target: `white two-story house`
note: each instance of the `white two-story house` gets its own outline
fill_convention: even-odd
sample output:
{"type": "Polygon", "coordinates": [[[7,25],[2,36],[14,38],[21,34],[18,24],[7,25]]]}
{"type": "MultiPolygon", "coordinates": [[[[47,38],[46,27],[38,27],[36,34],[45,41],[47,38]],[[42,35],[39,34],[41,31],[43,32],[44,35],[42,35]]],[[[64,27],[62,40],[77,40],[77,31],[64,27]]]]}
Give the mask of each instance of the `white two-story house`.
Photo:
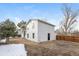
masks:
{"type": "Polygon", "coordinates": [[[33,20],[29,20],[26,27],[26,34],[25,38],[28,40],[30,40],[36,42],[41,42],[51,40],[55,40],[56,39],[56,35],[54,31],[54,29],[55,25],[53,25],[45,21],[44,21],[37,19],[31,19],[33,20]]]}

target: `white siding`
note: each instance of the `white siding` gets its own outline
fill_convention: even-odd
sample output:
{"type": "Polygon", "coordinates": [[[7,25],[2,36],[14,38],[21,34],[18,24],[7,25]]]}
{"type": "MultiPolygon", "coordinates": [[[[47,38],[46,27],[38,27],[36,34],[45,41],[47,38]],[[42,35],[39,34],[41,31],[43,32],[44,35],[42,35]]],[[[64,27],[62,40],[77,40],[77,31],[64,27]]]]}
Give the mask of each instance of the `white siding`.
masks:
{"type": "Polygon", "coordinates": [[[33,41],[38,42],[38,21],[34,20],[35,21],[32,21],[27,25],[26,32],[27,33],[26,35],[26,39],[33,41]],[[32,36],[33,32],[35,34],[35,38],[33,40],[33,34],[32,36]],[[29,39],[28,37],[27,39],[27,34],[29,34],[29,39]],[[34,26],[33,27],[33,25],[34,25],[34,26]]]}
{"type": "Polygon", "coordinates": [[[21,32],[21,37],[24,38],[24,34],[22,30],[22,28],[20,32],[21,32]]]}
{"type": "Polygon", "coordinates": [[[54,31],[54,26],[49,25],[44,23],[37,20],[32,20],[31,22],[30,20],[30,24],[29,22],[26,28],[26,36],[25,36],[27,40],[30,40],[35,42],[39,42],[48,41],[48,33],[50,33],[50,40],[55,40],[56,39],[56,35],[54,31]],[[35,37],[33,40],[33,32],[35,35],[34,34],[35,37]],[[29,34],[29,38],[27,38],[27,34],[29,34]],[[34,25],[34,26],[33,27],[33,25],[34,25]]]}
{"type": "Polygon", "coordinates": [[[38,22],[38,38],[39,42],[48,41],[48,33],[50,33],[50,40],[55,40],[56,39],[56,35],[54,31],[54,27],[44,23],[40,22],[38,22]]]}

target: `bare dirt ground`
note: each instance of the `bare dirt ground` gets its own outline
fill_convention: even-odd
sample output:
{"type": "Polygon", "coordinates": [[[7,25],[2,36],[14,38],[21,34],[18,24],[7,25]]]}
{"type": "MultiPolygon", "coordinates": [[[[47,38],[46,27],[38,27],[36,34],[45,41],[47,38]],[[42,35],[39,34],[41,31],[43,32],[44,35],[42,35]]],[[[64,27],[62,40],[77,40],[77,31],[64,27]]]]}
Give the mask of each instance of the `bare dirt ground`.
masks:
{"type": "Polygon", "coordinates": [[[38,43],[30,41],[25,39],[19,38],[14,38],[10,39],[10,42],[8,43],[17,43],[15,44],[19,43],[18,44],[20,43],[30,45],[36,45],[38,43]]]}
{"type": "Polygon", "coordinates": [[[15,44],[13,43],[17,44],[22,43],[20,44],[25,44],[25,47],[28,52],[28,56],[79,56],[79,43],[67,41],[57,40],[45,42],[39,43],[34,42],[27,40],[19,38],[13,38],[12,40],[11,38],[9,44],[13,44],[11,43],[15,44]]]}

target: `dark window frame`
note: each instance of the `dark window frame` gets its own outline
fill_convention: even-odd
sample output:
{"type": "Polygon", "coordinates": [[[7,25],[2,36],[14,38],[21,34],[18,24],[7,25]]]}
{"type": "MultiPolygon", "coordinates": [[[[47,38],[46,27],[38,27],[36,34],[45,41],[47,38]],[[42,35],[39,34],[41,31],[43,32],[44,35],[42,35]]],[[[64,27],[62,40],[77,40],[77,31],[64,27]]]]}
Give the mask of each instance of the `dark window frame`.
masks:
{"type": "Polygon", "coordinates": [[[29,38],[29,34],[27,34],[27,38],[29,38]]]}
{"type": "Polygon", "coordinates": [[[34,40],[35,36],[35,33],[32,33],[32,37],[34,40]]]}
{"type": "Polygon", "coordinates": [[[52,34],[48,33],[48,40],[50,40],[51,35],[52,34]]]}

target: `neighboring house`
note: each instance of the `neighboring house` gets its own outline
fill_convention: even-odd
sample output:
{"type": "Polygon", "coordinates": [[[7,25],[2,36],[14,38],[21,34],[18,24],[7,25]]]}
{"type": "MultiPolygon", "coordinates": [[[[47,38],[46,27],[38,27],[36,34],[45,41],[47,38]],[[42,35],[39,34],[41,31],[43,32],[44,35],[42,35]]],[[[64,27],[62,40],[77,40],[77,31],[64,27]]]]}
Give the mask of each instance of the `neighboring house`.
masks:
{"type": "Polygon", "coordinates": [[[25,36],[27,40],[30,40],[36,42],[41,42],[51,40],[55,40],[56,39],[56,35],[54,31],[54,29],[55,25],[53,25],[45,21],[39,20],[40,19],[36,19],[32,20],[29,20],[26,27],[26,36],[25,36]]]}
{"type": "Polygon", "coordinates": [[[17,31],[18,32],[18,36],[21,36],[23,38],[24,37],[23,34],[22,29],[18,28],[17,31]]]}

